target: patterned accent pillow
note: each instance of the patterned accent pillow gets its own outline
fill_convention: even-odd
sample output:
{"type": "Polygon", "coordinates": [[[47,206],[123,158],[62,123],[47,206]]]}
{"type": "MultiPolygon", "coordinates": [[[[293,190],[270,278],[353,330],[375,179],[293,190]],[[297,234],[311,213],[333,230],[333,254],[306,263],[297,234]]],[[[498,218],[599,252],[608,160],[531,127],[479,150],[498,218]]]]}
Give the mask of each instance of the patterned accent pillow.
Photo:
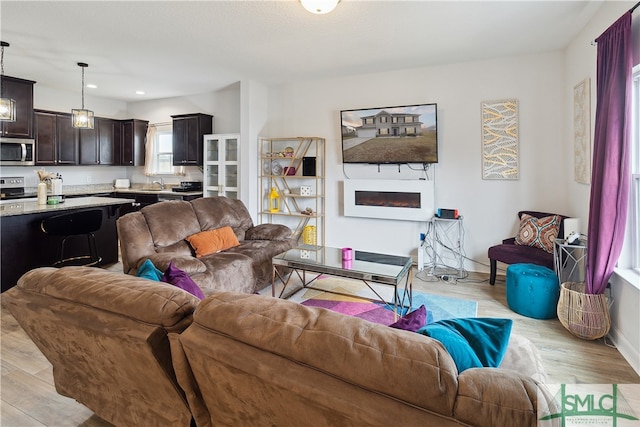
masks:
{"type": "Polygon", "coordinates": [[[515,244],[536,247],[544,250],[552,254],[554,241],[558,237],[561,218],[558,214],[541,218],[537,218],[525,213],[521,217],[519,232],[515,239],[515,244]]]}

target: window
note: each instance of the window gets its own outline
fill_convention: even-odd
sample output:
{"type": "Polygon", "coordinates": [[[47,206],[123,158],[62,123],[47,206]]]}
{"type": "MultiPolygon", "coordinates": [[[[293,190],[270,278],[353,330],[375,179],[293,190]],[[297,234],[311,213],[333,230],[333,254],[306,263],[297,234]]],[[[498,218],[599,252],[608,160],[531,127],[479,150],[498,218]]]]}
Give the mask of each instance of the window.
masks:
{"type": "Polygon", "coordinates": [[[631,228],[627,234],[629,236],[630,244],[631,267],[640,273],[640,168],[640,65],[636,65],[633,70],[632,87],[632,116],[631,120],[632,124],[631,147],[631,192],[629,200],[629,223],[631,228]]]}
{"type": "Polygon", "coordinates": [[[173,158],[172,129],[168,130],[158,130],[155,143],[157,147],[156,151],[157,161],[156,163],[157,167],[156,174],[173,174],[173,158]]]}
{"type": "Polygon", "coordinates": [[[184,173],[184,167],[173,167],[173,157],[172,126],[168,124],[149,125],[147,136],[147,141],[145,149],[145,161],[144,172],[146,176],[165,175],[179,175],[184,173]]]}

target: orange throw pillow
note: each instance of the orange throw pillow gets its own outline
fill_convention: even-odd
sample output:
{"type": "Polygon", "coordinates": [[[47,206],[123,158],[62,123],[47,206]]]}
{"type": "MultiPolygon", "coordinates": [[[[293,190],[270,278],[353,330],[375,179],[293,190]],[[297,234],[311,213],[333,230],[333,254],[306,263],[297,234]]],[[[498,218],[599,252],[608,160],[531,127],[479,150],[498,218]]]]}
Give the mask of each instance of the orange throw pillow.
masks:
{"type": "Polygon", "coordinates": [[[228,249],[239,245],[239,242],[231,227],[227,226],[218,229],[208,230],[197,233],[187,237],[186,239],[194,250],[195,250],[197,258],[228,249]]]}

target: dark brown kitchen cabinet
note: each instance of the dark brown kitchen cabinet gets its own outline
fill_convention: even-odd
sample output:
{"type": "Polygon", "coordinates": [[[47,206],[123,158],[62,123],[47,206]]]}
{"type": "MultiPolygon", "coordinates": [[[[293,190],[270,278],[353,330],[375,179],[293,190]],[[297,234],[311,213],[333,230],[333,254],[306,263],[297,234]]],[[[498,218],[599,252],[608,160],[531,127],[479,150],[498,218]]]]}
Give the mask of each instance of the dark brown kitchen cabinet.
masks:
{"type": "Polygon", "coordinates": [[[108,119],[104,118],[94,118],[94,129],[80,129],[80,165],[110,165],[119,164],[120,151],[121,145],[121,124],[119,120],[108,119]]]}
{"type": "Polygon", "coordinates": [[[213,116],[200,113],[177,115],[172,116],[173,122],[173,166],[197,165],[201,166],[203,163],[203,139],[204,135],[213,133],[213,116]]]}
{"type": "Polygon", "coordinates": [[[120,154],[120,165],[129,166],[143,166],[145,162],[145,148],[146,136],[148,125],[148,121],[133,119],[129,120],[125,120],[121,122],[122,130],[122,136],[120,154]]]}
{"type": "Polygon", "coordinates": [[[38,110],[34,110],[34,120],[36,151],[36,158],[35,160],[37,165],[74,165],[78,164],[79,131],[72,126],[71,114],[60,113],[38,110]]]}
{"type": "Polygon", "coordinates": [[[5,137],[25,138],[30,139],[34,138],[33,120],[33,91],[34,81],[26,80],[8,76],[0,76],[0,86],[1,96],[10,98],[14,100],[16,104],[16,120],[13,122],[0,122],[0,136],[5,137]]]}

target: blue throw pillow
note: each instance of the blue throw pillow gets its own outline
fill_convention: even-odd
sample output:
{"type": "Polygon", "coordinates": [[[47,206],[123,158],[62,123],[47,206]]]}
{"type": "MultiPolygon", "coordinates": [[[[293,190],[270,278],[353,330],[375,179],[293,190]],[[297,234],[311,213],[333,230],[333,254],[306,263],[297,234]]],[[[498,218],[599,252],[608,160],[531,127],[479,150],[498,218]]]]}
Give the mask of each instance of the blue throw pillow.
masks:
{"type": "Polygon", "coordinates": [[[467,369],[475,367],[498,367],[502,361],[507,348],[513,323],[512,319],[494,318],[458,318],[439,321],[420,328],[417,332],[428,336],[441,342],[453,358],[459,373],[467,369]]]}
{"type": "Polygon", "coordinates": [[[137,277],[139,277],[155,281],[160,281],[163,275],[162,271],[156,268],[150,259],[146,259],[143,263],[138,269],[137,273],[137,277]]]}

